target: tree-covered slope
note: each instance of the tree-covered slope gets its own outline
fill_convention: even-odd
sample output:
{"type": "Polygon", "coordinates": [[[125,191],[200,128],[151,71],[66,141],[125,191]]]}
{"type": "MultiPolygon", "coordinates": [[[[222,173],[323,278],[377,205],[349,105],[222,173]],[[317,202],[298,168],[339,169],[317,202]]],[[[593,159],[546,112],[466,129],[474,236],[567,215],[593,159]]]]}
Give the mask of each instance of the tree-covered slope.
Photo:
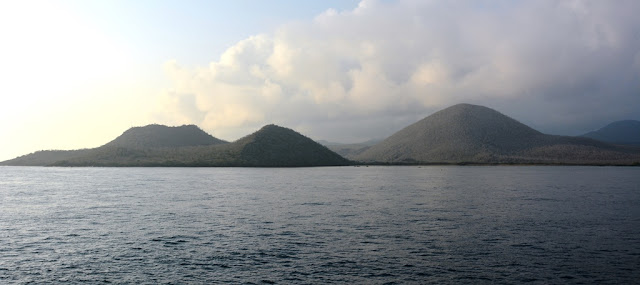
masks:
{"type": "Polygon", "coordinates": [[[28,154],[6,161],[0,162],[0,165],[23,166],[44,166],[51,165],[57,162],[62,161],[74,159],[80,157],[86,156],[87,154],[91,153],[92,149],[83,149],[81,150],[49,150],[37,151],[33,153],[28,154]]]}
{"type": "Polygon", "coordinates": [[[304,166],[311,165],[315,166],[346,165],[349,161],[322,145],[290,129],[274,125],[267,125],[256,132],[240,139],[232,144],[239,149],[239,160],[247,165],[256,166],[304,166]]]}
{"type": "Polygon", "coordinates": [[[131,164],[142,165],[149,163],[156,164],[160,162],[171,161],[179,152],[173,148],[180,148],[196,146],[225,144],[226,142],[213,137],[194,125],[186,125],[174,127],[154,124],[141,127],[134,127],[129,129],[112,141],[100,147],[92,149],[74,150],[63,151],[57,150],[39,151],[0,163],[4,165],[28,165],[32,166],[43,165],[127,165],[131,164]]]}
{"type": "MultiPolygon", "coordinates": [[[[459,104],[437,112],[403,129],[374,146],[361,148],[350,152],[351,159],[367,163],[411,164],[436,163],[497,163],[619,165],[640,164],[640,147],[618,146],[588,138],[545,135],[492,109],[475,105],[459,104]]],[[[348,165],[350,161],[316,142],[290,129],[269,124],[252,134],[230,143],[216,139],[195,126],[168,127],[159,125],[131,128],[114,140],[98,148],[70,151],[40,151],[0,163],[0,165],[111,166],[230,166],[275,167],[348,165]]]]}
{"type": "Polygon", "coordinates": [[[97,148],[77,151],[52,151],[38,152],[0,163],[6,165],[82,166],[229,166],[274,167],[323,166],[348,165],[349,161],[312,140],[292,130],[274,125],[269,125],[252,134],[232,143],[228,143],[215,139],[194,126],[184,126],[174,128],[156,125],[137,128],[132,128],[113,141],[97,148]]]}
{"type": "Polygon", "coordinates": [[[130,128],[121,135],[109,143],[105,144],[106,147],[140,148],[169,147],[173,147],[196,146],[222,144],[228,142],[215,138],[194,125],[186,125],[175,127],[164,126],[164,125],[153,124],[148,126],[130,128]]]}

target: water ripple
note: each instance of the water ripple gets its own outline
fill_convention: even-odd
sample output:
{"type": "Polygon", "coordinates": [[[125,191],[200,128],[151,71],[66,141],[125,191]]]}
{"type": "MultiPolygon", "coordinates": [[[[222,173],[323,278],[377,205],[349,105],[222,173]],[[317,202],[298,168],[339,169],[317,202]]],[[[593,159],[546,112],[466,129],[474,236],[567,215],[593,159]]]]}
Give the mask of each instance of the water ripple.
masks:
{"type": "Polygon", "coordinates": [[[262,169],[36,168],[3,167],[0,175],[0,284],[56,283],[225,284],[307,284],[330,283],[384,284],[463,283],[635,283],[640,278],[637,267],[640,262],[640,168],[560,167],[405,167],[262,169]]]}

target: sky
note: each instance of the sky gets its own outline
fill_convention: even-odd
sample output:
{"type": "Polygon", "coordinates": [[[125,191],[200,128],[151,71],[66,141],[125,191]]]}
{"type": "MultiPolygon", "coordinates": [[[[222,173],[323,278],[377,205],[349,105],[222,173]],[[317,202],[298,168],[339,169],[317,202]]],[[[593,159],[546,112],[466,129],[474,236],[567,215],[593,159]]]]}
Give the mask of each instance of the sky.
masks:
{"type": "Polygon", "coordinates": [[[471,103],[491,107],[546,134],[579,135],[624,118],[640,120],[640,16],[640,1],[547,1],[543,0],[503,1],[405,1],[401,0],[269,1],[178,1],[153,0],[25,1],[0,1],[0,79],[0,161],[39,150],[93,148],[109,142],[130,127],[156,123],[170,125],[195,124],[217,138],[233,141],[271,123],[291,128],[311,138],[348,143],[383,138],[436,111],[458,103],[471,103]]]}

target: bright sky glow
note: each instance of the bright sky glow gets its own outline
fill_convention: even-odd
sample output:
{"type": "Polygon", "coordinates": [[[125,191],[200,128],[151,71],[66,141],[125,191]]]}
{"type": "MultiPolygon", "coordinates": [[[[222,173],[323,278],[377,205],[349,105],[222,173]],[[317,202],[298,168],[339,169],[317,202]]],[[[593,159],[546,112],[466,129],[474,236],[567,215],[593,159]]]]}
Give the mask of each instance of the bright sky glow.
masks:
{"type": "Polygon", "coordinates": [[[221,139],[234,140],[272,122],[299,131],[316,139],[353,142],[383,137],[442,108],[463,102],[489,106],[547,133],[577,135],[619,119],[640,119],[640,21],[634,12],[640,10],[639,1],[497,1],[493,2],[461,1],[247,1],[151,1],[33,1],[0,1],[0,79],[0,161],[43,149],[72,149],[101,146],[130,127],[156,123],[172,125],[195,124],[221,139]]]}

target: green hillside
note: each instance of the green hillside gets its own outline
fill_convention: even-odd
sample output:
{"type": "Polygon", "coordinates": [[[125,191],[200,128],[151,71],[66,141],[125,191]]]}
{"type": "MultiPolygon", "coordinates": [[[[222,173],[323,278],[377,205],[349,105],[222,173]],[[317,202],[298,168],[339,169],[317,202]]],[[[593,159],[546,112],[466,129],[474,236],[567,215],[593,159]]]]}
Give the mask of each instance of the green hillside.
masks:
{"type": "Polygon", "coordinates": [[[223,144],[228,142],[213,137],[194,125],[185,125],[177,127],[171,127],[155,124],[142,127],[135,127],[131,128],[115,139],[104,146],[109,147],[138,148],[173,147],[195,146],[208,145],[223,144]]]}
{"type": "Polygon", "coordinates": [[[349,165],[349,161],[312,140],[290,129],[273,125],[269,125],[252,134],[232,143],[226,143],[207,134],[195,126],[168,127],[159,125],[131,128],[114,140],[98,148],[73,151],[40,151],[0,163],[4,165],[78,166],[205,166],[284,167],[349,165]]]}

